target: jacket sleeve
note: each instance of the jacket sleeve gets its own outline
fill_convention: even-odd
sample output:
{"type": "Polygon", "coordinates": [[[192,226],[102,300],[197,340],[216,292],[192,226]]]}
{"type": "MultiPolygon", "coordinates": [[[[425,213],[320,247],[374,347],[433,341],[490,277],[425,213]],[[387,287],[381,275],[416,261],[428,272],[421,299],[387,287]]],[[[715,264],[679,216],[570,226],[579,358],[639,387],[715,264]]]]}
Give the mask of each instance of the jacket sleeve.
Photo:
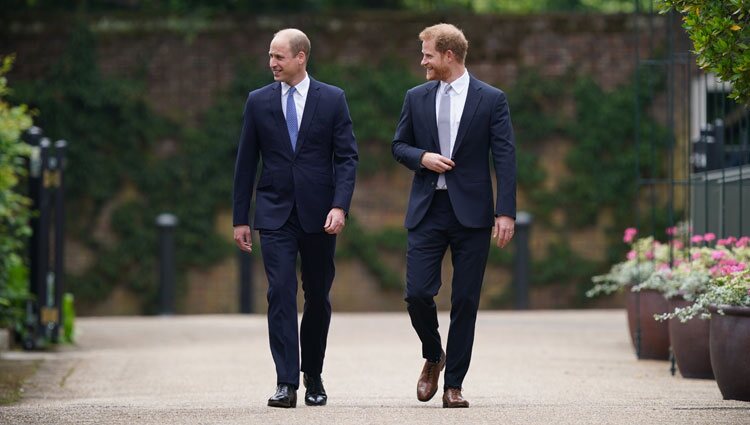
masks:
{"type": "Polygon", "coordinates": [[[490,129],[490,145],[497,182],[497,196],[495,214],[508,216],[515,219],[516,215],[516,165],[514,137],[508,103],[505,94],[500,92],[493,107],[490,129]]]}
{"type": "Polygon", "coordinates": [[[400,117],[392,143],[392,154],[395,160],[410,169],[416,172],[421,172],[423,169],[421,165],[421,158],[426,151],[415,146],[416,144],[413,129],[413,119],[410,104],[410,92],[406,93],[400,117]]]}
{"type": "Polygon", "coordinates": [[[233,226],[249,225],[249,214],[252,197],[252,191],[254,186],[259,157],[259,148],[252,109],[253,98],[251,93],[245,103],[243,125],[240,137],[235,167],[233,190],[233,226]]]}
{"type": "Polygon", "coordinates": [[[337,114],[335,120],[333,135],[333,161],[335,176],[335,190],[331,208],[342,208],[347,214],[349,211],[354,189],[356,177],[356,170],[358,163],[358,150],[352,126],[352,122],[344,93],[341,92],[337,104],[337,114]]]}

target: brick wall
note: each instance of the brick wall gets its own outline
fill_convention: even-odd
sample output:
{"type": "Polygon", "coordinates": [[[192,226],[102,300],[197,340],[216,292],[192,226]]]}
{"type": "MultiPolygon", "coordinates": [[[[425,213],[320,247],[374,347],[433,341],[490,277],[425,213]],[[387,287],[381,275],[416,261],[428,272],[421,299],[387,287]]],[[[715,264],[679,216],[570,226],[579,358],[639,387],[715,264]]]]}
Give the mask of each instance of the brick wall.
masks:
{"type": "MultiPolygon", "coordinates": [[[[188,125],[193,124],[233,79],[236,63],[249,60],[265,67],[269,40],[277,29],[294,26],[305,31],[312,41],[312,65],[331,61],[365,64],[395,58],[409,64],[404,71],[419,74],[420,46],[417,35],[423,27],[446,20],[462,28],[470,42],[467,66],[477,77],[501,88],[510,87],[524,69],[534,68],[543,77],[556,77],[571,74],[592,76],[605,90],[629,82],[635,65],[636,39],[632,30],[636,17],[629,15],[595,15],[477,16],[465,14],[447,16],[386,12],[301,16],[243,16],[218,18],[208,22],[170,21],[164,18],[90,17],[90,23],[97,33],[99,64],[105,74],[145,78],[148,100],[156,111],[188,125]]],[[[18,58],[9,79],[33,79],[43,75],[64,49],[71,26],[65,17],[9,20],[0,26],[0,55],[15,52],[18,58]]],[[[406,204],[410,172],[399,169],[393,173],[359,181],[352,209],[366,228],[401,225],[406,204]]],[[[178,304],[184,313],[237,312],[235,259],[228,259],[211,269],[192,271],[187,281],[187,291],[178,304]]],[[[375,284],[359,264],[342,262],[338,266],[339,279],[334,287],[334,310],[390,310],[403,308],[399,294],[381,294],[373,288],[375,284]]],[[[601,258],[605,244],[602,228],[589,228],[572,237],[571,247],[587,258],[601,258]]],[[[103,313],[115,311],[108,306],[118,305],[120,314],[135,313],[133,297],[119,291],[99,306],[91,306],[84,312],[103,313]]],[[[557,158],[562,158],[565,143],[550,143],[541,154],[542,164],[553,177],[565,172],[557,158]]],[[[508,282],[508,276],[501,271],[488,271],[485,292],[498,293],[508,282]]],[[[532,307],[555,307],[564,305],[565,301],[535,289],[532,307]]],[[[256,305],[259,310],[265,309],[265,280],[259,263],[256,268],[256,305]]],[[[72,243],[67,261],[72,266],[86,264],[92,254],[72,243]]],[[[532,250],[539,251],[545,247],[554,233],[538,227],[533,233],[532,250]]],[[[641,36],[638,48],[644,53],[654,41],[641,36]]],[[[443,290],[438,303],[447,306],[449,293],[443,290]]],[[[522,193],[518,208],[523,209],[522,193]]],[[[228,224],[225,235],[231,239],[228,224]]]]}

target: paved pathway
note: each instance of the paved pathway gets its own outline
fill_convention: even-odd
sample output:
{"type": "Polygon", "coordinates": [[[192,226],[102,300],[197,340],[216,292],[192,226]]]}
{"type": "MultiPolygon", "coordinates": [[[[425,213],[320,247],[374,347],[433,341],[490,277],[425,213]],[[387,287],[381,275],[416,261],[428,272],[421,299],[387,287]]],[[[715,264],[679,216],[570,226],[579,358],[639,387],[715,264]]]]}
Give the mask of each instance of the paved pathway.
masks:
{"type": "MultiPolygon", "coordinates": [[[[627,336],[625,316],[623,311],[480,312],[472,366],[464,383],[464,395],[473,405],[468,409],[441,409],[440,394],[427,404],[416,401],[415,382],[422,365],[418,343],[405,314],[333,314],[324,379],[329,396],[329,406],[313,408],[300,403],[296,409],[272,409],[264,405],[275,384],[264,316],[194,316],[79,319],[79,344],[53,353],[4,353],[5,358],[44,358],[39,371],[27,386],[21,403],[0,408],[0,424],[341,424],[673,424],[750,424],[750,403],[723,400],[714,381],[688,380],[669,375],[667,362],[636,361],[627,336]]],[[[449,319],[441,315],[444,330],[449,319]]]]}

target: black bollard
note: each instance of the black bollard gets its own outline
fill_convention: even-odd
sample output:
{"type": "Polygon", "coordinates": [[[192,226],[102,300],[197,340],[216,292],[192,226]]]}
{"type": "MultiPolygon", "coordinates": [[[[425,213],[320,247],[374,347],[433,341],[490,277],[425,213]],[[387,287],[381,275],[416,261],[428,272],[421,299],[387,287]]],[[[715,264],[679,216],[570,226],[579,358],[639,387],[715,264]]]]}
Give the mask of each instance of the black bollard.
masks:
{"type": "Polygon", "coordinates": [[[174,241],[173,231],[179,222],[175,215],[168,213],[163,213],[156,217],[156,223],[159,229],[159,253],[160,263],[159,312],[163,315],[169,315],[174,314],[175,288],[174,241]]]}
{"type": "Polygon", "coordinates": [[[517,215],[515,225],[515,246],[514,269],[513,285],[514,301],[514,308],[520,310],[529,309],[529,295],[530,279],[531,259],[529,246],[530,232],[532,221],[532,216],[528,212],[520,211],[517,215]]]}
{"type": "Polygon", "coordinates": [[[239,304],[240,313],[249,314],[253,312],[253,305],[254,301],[252,287],[252,259],[251,254],[241,250],[238,250],[239,274],[239,290],[240,306],[239,304]]]}
{"type": "MultiPolygon", "coordinates": [[[[40,264],[40,256],[42,252],[40,248],[40,218],[38,214],[34,214],[30,219],[29,224],[33,232],[29,238],[28,253],[30,266],[29,271],[29,292],[35,296],[27,302],[25,332],[23,343],[23,347],[28,350],[36,348],[39,323],[39,306],[36,300],[37,293],[43,279],[42,274],[43,269],[40,264]]],[[[28,196],[31,201],[31,210],[36,212],[40,211],[42,184],[42,149],[40,145],[43,136],[43,132],[39,127],[33,126],[24,133],[24,141],[32,147],[28,162],[28,196]]]]}
{"type": "Polygon", "coordinates": [[[65,155],[67,144],[66,140],[57,140],[55,143],[56,175],[56,187],[54,199],[54,208],[55,212],[54,223],[54,262],[53,267],[54,273],[54,304],[55,308],[58,313],[58,319],[52,331],[51,340],[56,343],[59,342],[59,334],[61,322],[62,302],[64,290],[64,277],[65,217],[64,176],[65,155]]]}
{"type": "MultiPolygon", "coordinates": [[[[39,190],[38,219],[37,226],[33,231],[38,233],[36,260],[34,276],[34,295],[36,299],[36,309],[38,320],[37,338],[42,337],[49,338],[57,320],[53,304],[54,276],[50,266],[50,234],[52,223],[52,193],[55,183],[55,172],[53,168],[55,162],[51,155],[51,141],[45,137],[40,140],[40,153],[41,175],[39,182],[39,190]]],[[[45,341],[39,341],[37,345],[42,346],[45,341]]]]}

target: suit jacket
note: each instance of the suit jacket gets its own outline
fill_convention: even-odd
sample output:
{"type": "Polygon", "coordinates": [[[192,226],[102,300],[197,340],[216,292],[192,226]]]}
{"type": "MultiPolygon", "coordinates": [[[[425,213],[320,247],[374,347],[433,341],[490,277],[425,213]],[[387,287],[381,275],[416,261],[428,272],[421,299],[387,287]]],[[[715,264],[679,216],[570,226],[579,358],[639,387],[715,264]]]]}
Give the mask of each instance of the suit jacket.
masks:
{"type": "MultiPolygon", "coordinates": [[[[471,76],[467,96],[451,158],[455,163],[454,169],[445,173],[449,195],[456,217],[463,226],[473,228],[490,227],[494,225],[494,215],[504,215],[515,218],[516,210],[516,169],[514,139],[509,110],[505,93],[471,76]],[[493,199],[489,157],[490,152],[497,182],[496,202],[493,209],[493,199]]],[[[432,201],[439,174],[421,166],[422,155],[426,152],[440,153],[437,125],[435,101],[440,82],[431,81],[409,90],[406,94],[401,115],[392,144],[392,153],[395,159],[414,172],[405,223],[408,230],[416,227],[424,217],[432,201]]]]}
{"type": "Polygon", "coordinates": [[[253,224],[255,229],[276,230],[286,222],[295,203],[302,228],[307,233],[322,232],[327,215],[332,208],[337,207],[348,213],[354,189],[358,152],[352,128],[352,123],[343,90],[310,78],[310,83],[295,150],[293,151],[281,105],[281,84],[277,82],[251,92],[245,105],[244,118],[235,168],[233,204],[233,222],[234,226],[248,224],[248,218],[259,159],[262,159],[262,167],[256,190],[256,210],[253,224]]]}

